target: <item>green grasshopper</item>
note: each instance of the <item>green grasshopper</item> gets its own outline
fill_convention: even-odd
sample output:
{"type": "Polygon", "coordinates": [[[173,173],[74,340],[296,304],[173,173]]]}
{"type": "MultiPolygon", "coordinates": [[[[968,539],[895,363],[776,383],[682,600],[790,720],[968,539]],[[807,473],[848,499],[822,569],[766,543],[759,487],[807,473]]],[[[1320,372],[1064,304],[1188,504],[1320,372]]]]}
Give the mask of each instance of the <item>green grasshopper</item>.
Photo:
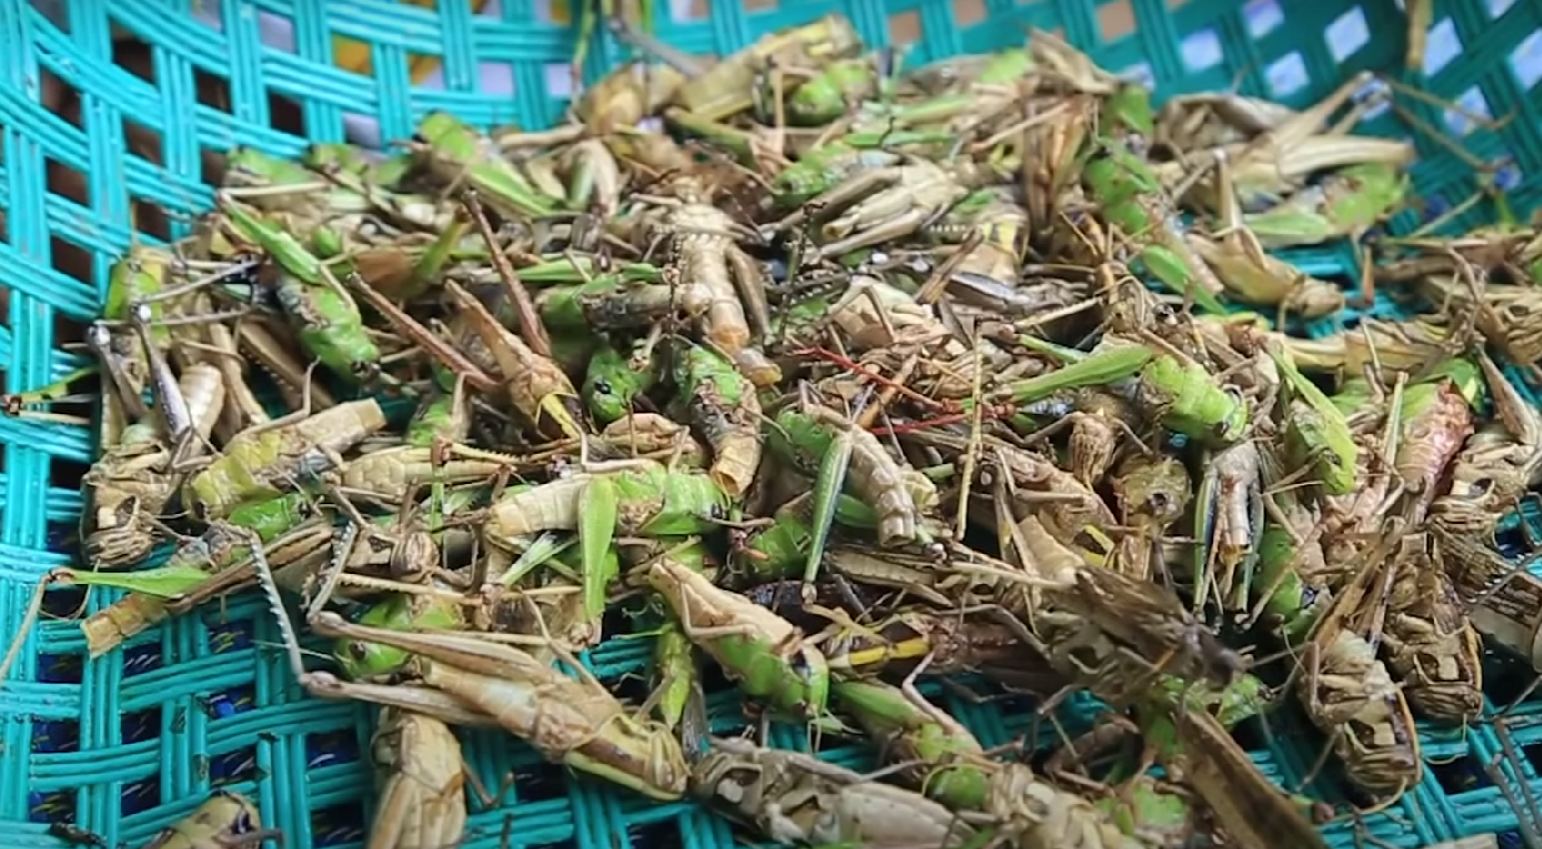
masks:
{"type": "Polygon", "coordinates": [[[1146,163],[1117,140],[1103,137],[1094,140],[1094,147],[1082,173],[1082,180],[1090,196],[1100,204],[1103,216],[1136,245],[1138,264],[1164,286],[1213,313],[1225,313],[1225,308],[1217,295],[1225,288],[1177,229],[1173,212],[1168,206],[1156,175],[1146,163]]]}
{"type": "Polygon", "coordinates": [[[754,387],[728,358],[709,348],[682,342],[671,347],[672,374],[678,398],[684,405],[690,422],[712,450],[713,460],[708,474],[731,499],[741,497],[751,485],[761,462],[761,408],[754,387]]]}
{"type": "Polygon", "coordinates": [[[583,473],[527,489],[507,491],[490,509],[483,534],[492,544],[507,547],[524,538],[545,531],[578,531],[586,610],[596,619],[604,612],[606,593],[619,568],[611,552],[616,534],[679,537],[713,530],[720,519],[726,517],[732,501],[709,476],[697,472],[671,471],[651,461],[636,461],[615,472],[583,473]]]}
{"type": "MultiPolygon", "coordinates": [[[[411,654],[409,666],[417,671],[427,685],[453,697],[523,739],[547,759],[614,782],[661,802],[681,798],[689,775],[680,747],[668,728],[652,720],[636,718],[571,656],[562,657],[581,677],[571,678],[516,647],[491,643],[469,635],[421,634],[349,624],[332,612],[321,612],[313,619],[312,628],[324,635],[390,646],[411,654]]],[[[315,681],[297,666],[296,670],[303,683],[314,683],[325,689],[326,680],[315,681]]],[[[439,717],[453,723],[460,715],[439,717]]]]}
{"type": "Polygon", "coordinates": [[[446,113],[436,112],[428,115],[420,122],[416,133],[418,158],[438,177],[448,183],[464,183],[473,188],[500,213],[517,217],[538,217],[551,215],[559,209],[558,199],[543,194],[523,175],[493,150],[491,141],[472,128],[446,113]]]}
{"type": "Polygon", "coordinates": [[[290,482],[344,465],[339,454],[386,425],[385,415],[373,398],[342,404],[290,422],[280,420],[244,431],[227,444],[222,455],[192,476],[184,486],[184,501],[206,519],[220,519],[242,504],[281,497],[290,482]]]}
{"type": "Polygon", "coordinates": [[[278,267],[272,285],[278,303],[297,328],[302,345],[324,365],[338,374],[368,383],[379,375],[380,351],[365,329],[362,316],[353,298],[327,265],[291,234],[223,194],[220,205],[228,227],[244,242],[259,246],[278,267]]]}
{"type": "Polygon", "coordinates": [[[909,675],[903,688],[875,681],[845,680],[831,685],[837,706],[854,717],[872,741],[883,747],[889,760],[907,765],[901,775],[907,784],[954,810],[981,810],[986,805],[993,776],[1000,768],[986,758],[984,748],[962,724],[925,700],[910,684],[920,667],[909,675]]]}
{"type": "Polygon", "coordinates": [[[605,425],[621,420],[642,401],[657,379],[652,358],[648,359],[644,368],[636,369],[630,356],[624,355],[609,343],[602,342],[590,356],[581,390],[588,409],[599,423],[605,425]]]}
{"type": "Polygon", "coordinates": [[[1355,490],[1358,464],[1358,448],[1342,410],[1298,369],[1287,351],[1280,345],[1270,345],[1269,353],[1290,393],[1286,430],[1301,460],[1310,465],[1325,492],[1331,495],[1345,495],[1355,490]]]}
{"type": "Polygon", "coordinates": [[[739,595],[716,586],[700,572],[667,555],[654,560],[645,568],[644,579],[669,605],[686,636],[734,677],[747,695],[764,700],[779,711],[811,720],[821,719],[825,713],[830,687],[830,670],[824,655],[811,643],[800,638],[795,627],[777,615],[739,595]]]}
{"type": "Polygon", "coordinates": [[[1047,374],[1012,383],[999,393],[1018,405],[1028,404],[1065,390],[1085,386],[1108,385],[1135,378],[1132,395],[1138,406],[1161,419],[1164,425],[1175,432],[1222,448],[1237,442],[1246,434],[1250,406],[1235,389],[1218,383],[1203,365],[1180,355],[1175,349],[1107,339],[1090,355],[1024,337],[1022,341],[1068,364],[1047,374]]]}

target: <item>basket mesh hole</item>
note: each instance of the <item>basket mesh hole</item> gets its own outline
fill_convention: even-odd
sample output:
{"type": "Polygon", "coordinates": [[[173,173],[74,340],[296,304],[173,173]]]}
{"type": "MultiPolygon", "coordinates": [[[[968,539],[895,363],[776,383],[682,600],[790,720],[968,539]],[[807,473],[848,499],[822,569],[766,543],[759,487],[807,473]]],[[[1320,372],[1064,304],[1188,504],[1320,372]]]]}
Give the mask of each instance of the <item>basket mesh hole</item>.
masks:
{"type": "MultiPolygon", "coordinates": [[[[57,235],[51,235],[49,242],[53,267],[62,273],[77,280],[85,281],[91,279],[94,261],[90,251],[57,235]]],[[[86,206],[89,201],[85,198],[84,180],[78,173],[50,161],[48,165],[49,183],[51,189],[55,186],[68,186],[67,190],[60,193],[82,206],[86,206]]],[[[91,222],[78,220],[74,224],[88,232],[95,228],[91,222]]]]}
{"type": "Polygon", "coordinates": [[[664,820],[630,825],[627,829],[627,837],[633,849],[655,849],[662,847],[681,845],[681,841],[678,817],[672,817],[664,820]]]}
{"type": "Polygon", "coordinates": [[[28,817],[30,821],[39,823],[72,822],[76,821],[77,800],[74,791],[55,791],[43,793],[30,793],[28,799],[28,817]]]}
{"type": "MultiPolygon", "coordinates": [[[[86,588],[81,586],[51,588],[45,595],[42,607],[42,614],[47,617],[58,619],[72,619],[79,616],[85,605],[86,588]]],[[[56,461],[52,464],[56,469],[60,462],[56,461]]]]}
{"type": "Polygon", "coordinates": [[[1258,39],[1264,37],[1284,23],[1283,12],[1277,0],[1252,0],[1242,9],[1247,30],[1251,38],[1258,39]]]}
{"type": "Polygon", "coordinates": [[[76,752],[80,750],[79,722],[70,720],[37,721],[32,729],[31,750],[35,752],[58,753],[76,752]]]}
{"type": "Polygon", "coordinates": [[[364,821],[362,803],[357,800],[329,806],[312,812],[310,818],[312,831],[317,846],[331,846],[359,841],[363,837],[364,831],[363,825],[364,821]]]}
{"type": "Polygon", "coordinates": [[[520,804],[565,798],[568,792],[566,769],[562,766],[541,761],[530,763],[523,763],[515,768],[514,796],[520,804]]]}
{"type": "Polygon", "coordinates": [[[1191,0],[1166,0],[1166,4],[1169,9],[1179,9],[1186,5],[1191,0]]]}
{"type": "Polygon", "coordinates": [[[1442,788],[1449,794],[1460,794],[1486,787],[1492,784],[1480,759],[1470,753],[1449,760],[1427,761],[1428,768],[1442,788]]]}
{"type": "Polygon", "coordinates": [[[209,763],[209,779],[212,785],[216,787],[248,781],[260,780],[256,746],[251,746],[229,753],[211,757],[209,763]]]}
{"type": "Polygon", "coordinates": [[[307,735],[306,742],[307,769],[314,769],[337,764],[357,762],[360,758],[359,740],[355,732],[351,729],[344,731],[333,731],[324,733],[307,735]]]}
{"type": "Polygon", "coordinates": [[[1274,95],[1281,98],[1287,98],[1307,85],[1309,78],[1304,59],[1299,52],[1292,52],[1270,64],[1265,73],[1269,88],[1274,95]]]}
{"type": "Polygon", "coordinates": [[[777,8],[779,4],[779,0],[744,0],[743,5],[746,11],[752,12],[769,11],[777,8]]]}
{"type": "Polygon", "coordinates": [[[1525,745],[1520,747],[1527,762],[1531,765],[1532,771],[1537,773],[1542,774],[1542,742],[1525,745]]]}
{"type": "Polygon", "coordinates": [[[161,783],[159,775],[153,775],[141,780],[124,785],[120,806],[121,814],[125,816],[136,814],[161,804],[161,783]]]}
{"type": "Polygon", "coordinates": [[[1100,37],[1106,42],[1112,42],[1127,37],[1135,31],[1135,24],[1132,6],[1129,0],[1116,0],[1097,7],[1096,14],[1100,37]]]}
{"type": "Polygon", "coordinates": [[[1510,65],[1518,81],[1523,88],[1529,89],[1542,81],[1542,29],[1525,38],[1510,54],[1510,65]]]}
{"type": "Polygon", "coordinates": [[[120,732],[123,743],[128,744],[152,739],[159,735],[161,728],[162,711],[160,707],[153,707],[143,710],[124,714],[120,721],[120,732]]]}
{"type": "Polygon", "coordinates": [[[36,680],[40,683],[52,683],[79,684],[83,680],[84,658],[80,653],[44,653],[38,657],[36,680]]]}
{"type": "MultiPolygon", "coordinates": [[[[557,62],[544,64],[544,84],[548,95],[554,99],[563,100],[571,99],[574,85],[572,66],[566,62],[557,62]]],[[[512,87],[512,78],[510,82],[512,87]]]]}
{"type": "Polygon", "coordinates": [[[1429,75],[1437,74],[1446,67],[1461,53],[1463,46],[1456,30],[1454,20],[1448,17],[1436,23],[1430,30],[1428,35],[1424,60],[1424,74],[1429,75]]]}
{"type": "Polygon", "coordinates": [[[1195,32],[1183,39],[1181,48],[1184,64],[1190,71],[1201,71],[1218,65],[1224,57],[1220,36],[1214,29],[1206,29],[1195,32]]]}
{"type": "Polygon", "coordinates": [[[1346,11],[1329,24],[1325,32],[1325,38],[1335,62],[1340,62],[1361,49],[1369,42],[1370,36],[1368,25],[1363,11],[1358,5],[1346,11]]]}
{"type": "Polygon", "coordinates": [[[570,838],[566,840],[537,844],[531,844],[527,845],[526,849],[578,849],[579,844],[576,838],[570,838]]]}
{"type": "Polygon", "coordinates": [[[910,44],[919,40],[922,34],[920,17],[918,12],[914,10],[906,10],[889,16],[887,22],[888,34],[890,43],[896,45],[910,44]]]}
{"type": "Polygon", "coordinates": [[[478,63],[477,82],[477,88],[483,94],[488,94],[504,96],[512,95],[515,89],[515,84],[513,67],[506,63],[489,63],[478,63]]]}
{"type": "Polygon", "coordinates": [[[248,649],[252,646],[253,626],[249,620],[227,620],[220,619],[208,625],[210,652],[218,654],[248,649]]]}
{"type": "Polygon", "coordinates": [[[672,20],[680,23],[706,20],[710,13],[710,0],[689,0],[689,2],[671,2],[669,6],[672,20]]]}
{"type": "Polygon", "coordinates": [[[1493,118],[1488,103],[1479,86],[1473,86],[1457,97],[1453,107],[1446,108],[1443,112],[1443,121],[1448,131],[1457,136],[1466,136],[1479,127],[1479,119],[1487,120],[1493,118]]]}
{"type": "MultiPolygon", "coordinates": [[[[47,521],[45,528],[45,548],[52,552],[66,554],[78,552],[79,546],[79,524],[74,521],[47,521]]],[[[90,410],[82,405],[56,404],[49,405],[48,409],[55,413],[89,416],[90,410]]]]}
{"type": "Polygon", "coordinates": [[[210,719],[219,719],[251,710],[255,704],[255,685],[244,685],[230,690],[224,693],[217,693],[211,696],[199,699],[200,707],[210,719]]]}
{"type": "Polygon", "coordinates": [[[124,677],[130,677],[140,675],[161,668],[163,664],[163,656],[161,647],[158,641],[136,645],[125,649],[122,656],[122,667],[124,677]]]}
{"type": "Polygon", "coordinates": [[[984,0],[953,0],[951,7],[953,20],[957,26],[962,27],[972,26],[984,20],[987,12],[984,0]]]}
{"type": "Polygon", "coordinates": [[[1508,191],[1518,187],[1524,178],[1524,174],[1516,163],[1508,162],[1497,168],[1493,176],[1495,187],[1502,191],[1508,191]]]}

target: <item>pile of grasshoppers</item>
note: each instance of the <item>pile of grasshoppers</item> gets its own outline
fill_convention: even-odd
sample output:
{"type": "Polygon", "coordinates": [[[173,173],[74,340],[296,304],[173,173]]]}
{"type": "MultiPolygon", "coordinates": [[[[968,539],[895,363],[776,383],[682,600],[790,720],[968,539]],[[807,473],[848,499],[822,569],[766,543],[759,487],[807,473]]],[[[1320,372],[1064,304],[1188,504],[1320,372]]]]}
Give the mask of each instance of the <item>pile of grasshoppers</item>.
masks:
{"type": "MultiPolygon", "coordinates": [[[[908,69],[864,49],[846,20],[827,16],[705,65],[616,23],[617,34],[662,62],[625,67],[584,92],[562,127],[484,134],[445,114],[430,114],[395,156],[317,144],[298,163],[235,149],[216,208],[182,244],[136,247],[115,267],[105,315],[89,333],[101,381],[103,454],[86,476],[80,565],[51,579],[130,591],[81,623],[93,658],[210,599],[257,583],[284,633],[297,681],[312,695],[380,705],[372,753],[381,783],[370,849],[448,847],[467,837],[468,776],[452,726],[504,728],[551,761],[658,801],[694,796],[777,843],[882,847],[1318,847],[1321,805],[1270,784],[1231,734],[1292,698],[1320,733],[1351,802],[1386,804],[1422,779],[1417,717],[1459,728],[1483,712],[1481,636],[1541,665],[1542,582],[1513,568],[1492,542],[1500,519],[1542,479],[1542,417],[1490,356],[1527,366],[1542,358],[1542,235],[1518,221],[1459,240],[1376,238],[1359,293],[1309,275],[1265,250],[1364,237],[1406,202],[1409,144],[1353,134],[1360,77],[1304,112],[1236,95],[1177,97],[1155,111],[1144,89],[1107,73],[1058,38],[1035,31],[1022,48],[908,69]],[[1033,696],[1046,722],[1070,694],[1091,693],[1104,711],[1084,737],[991,752],[921,690],[966,672],[986,686],[1033,696]],[[756,718],[802,722],[813,741],[861,736],[891,768],[869,777],[764,744],[764,724],[725,738],[704,712],[700,673],[708,662],[737,684],[756,718]],[[581,651],[625,634],[653,634],[652,695],[629,703],[584,670],[581,651]],[[1287,332],[1381,291],[1421,314],[1308,338],[1287,332]],[[310,632],[337,641],[331,664],[304,664],[289,603],[310,632]],[[136,570],[161,542],[173,546],[165,564],[136,570]]],[[[249,802],[222,795],[198,814],[224,837],[168,836],[156,846],[215,847],[263,834],[249,802]]],[[[67,388],[7,397],[7,413],[32,416],[67,388]]]]}

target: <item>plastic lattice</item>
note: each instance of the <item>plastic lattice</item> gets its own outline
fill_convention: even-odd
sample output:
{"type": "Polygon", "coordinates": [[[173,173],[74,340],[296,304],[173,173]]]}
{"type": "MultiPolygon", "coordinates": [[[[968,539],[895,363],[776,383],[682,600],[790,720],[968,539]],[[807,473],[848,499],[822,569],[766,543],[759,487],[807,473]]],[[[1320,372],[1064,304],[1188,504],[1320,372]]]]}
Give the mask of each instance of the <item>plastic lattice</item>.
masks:
{"type": "MultiPolygon", "coordinates": [[[[203,2],[198,10],[221,21],[219,30],[199,21],[187,0],[61,4],[57,25],[19,0],[0,3],[0,219],[0,284],[8,297],[0,351],[8,391],[41,385],[81,364],[59,348],[72,323],[96,316],[110,263],[130,242],[135,223],[148,239],[177,237],[210,202],[202,155],[246,144],[274,154],[298,154],[308,142],[343,140],[346,114],[371,116],[385,139],[405,139],[423,113],[444,108],[475,124],[547,125],[560,115],[573,33],[529,0],[503,0],[498,18],[475,18],[463,2],[428,10],[369,0],[345,3],[203,2]],[[338,71],[331,60],[334,34],[369,44],[370,76],[338,71]],[[443,91],[412,89],[408,63],[419,55],[442,56],[443,91]],[[260,12],[293,20],[292,52],[262,45],[260,12]],[[514,97],[478,92],[487,66],[505,68],[514,97]],[[127,32],[149,47],[134,54],[113,38],[127,32]]],[[[371,801],[371,771],[361,759],[372,711],[302,697],[276,651],[276,628],[249,599],[175,620],[90,664],[75,624],[46,621],[29,636],[0,696],[0,847],[57,846],[45,823],[71,819],[113,845],[142,843],[220,786],[251,794],[291,846],[358,845],[371,801]]],[[[1018,40],[1028,26],[1057,30],[1108,68],[1143,75],[1164,96],[1239,85],[1242,92],[1305,105],[1359,69],[1386,69],[1461,106],[1414,105],[1416,119],[1452,134],[1476,160],[1508,162],[1487,175],[1521,215],[1542,204],[1542,0],[1437,1],[1422,72],[1403,74],[1404,19],[1392,0],[1301,3],[1284,0],[1037,0],[748,0],[740,4],[698,2],[657,14],[656,33],[689,52],[726,54],[759,34],[834,11],[844,12],[872,45],[913,40],[918,60],[993,49],[1018,40]],[[1497,131],[1484,115],[1509,118],[1497,131]]],[[[631,845],[731,846],[727,825],[690,804],[656,805],[543,764],[505,735],[486,734],[466,747],[482,783],[496,791],[512,771],[518,778],[491,810],[475,804],[468,848],[514,845],[622,849],[631,845]]],[[[86,429],[0,418],[0,634],[13,635],[40,576],[61,564],[81,506],[75,485],[94,448],[86,429]]],[[[1354,825],[1329,826],[1333,844],[1414,847],[1476,833],[1515,831],[1518,817],[1489,772],[1505,742],[1489,724],[1460,733],[1426,730],[1427,779],[1390,809],[1354,825]]],[[[1389,225],[1404,232],[1467,198],[1478,184],[1469,163],[1386,113],[1366,118],[1371,130],[1415,139],[1423,158],[1414,175],[1423,206],[1389,225]]],[[[1031,711],[1013,702],[981,703],[949,695],[943,701],[991,747],[1027,733],[1031,711]]],[[[1258,764],[1288,787],[1312,772],[1317,747],[1259,727],[1246,732],[1258,764]]],[[[1508,722],[1523,782],[1542,791],[1542,699],[1523,703],[1508,722]]],[[[646,663],[646,641],[621,639],[588,654],[593,671],[613,679],[646,663]]],[[[1357,280],[1353,251],[1328,249],[1293,254],[1311,274],[1357,280]]],[[[591,79],[625,56],[623,48],[601,32],[585,69],[591,79]]],[[[738,699],[727,690],[710,699],[715,718],[736,724],[738,699]]],[[[81,604],[79,592],[50,591],[45,608],[62,616],[81,604]]],[[[807,748],[802,729],[777,728],[777,745],[807,748]]],[[[861,767],[866,752],[840,748],[824,756],[861,767]]],[[[1305,329],[1316,336],[1360,317],[1352,313],[1305,329]]],[[[1493,218],[1486,202],[1459,218],[1459,225],[1493,218]]],[[[101,591],[85,604],[94,612],[116,596],[101,591]]],[[[1518,694],[1491,692],[1500,705],[1518,694]]]]}

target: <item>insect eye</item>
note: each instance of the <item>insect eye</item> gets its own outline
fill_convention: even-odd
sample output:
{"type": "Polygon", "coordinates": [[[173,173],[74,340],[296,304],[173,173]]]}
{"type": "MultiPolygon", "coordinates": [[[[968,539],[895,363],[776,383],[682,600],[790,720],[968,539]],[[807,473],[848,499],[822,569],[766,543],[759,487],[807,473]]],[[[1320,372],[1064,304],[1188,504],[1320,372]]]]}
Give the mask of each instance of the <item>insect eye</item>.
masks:
{"type": "Polygon", "coordinates": [[[347,644],[347,651],[350,657],[357,661],[361,661],[365,660],[368,654],[368,649],[364,642],[358,641],[353,641],[347,644]]]}
{"type": "Polygon", "coordinates": [[[1523,303],[1513,303],[1506,306],[1504,311],[1511,317],[1518,319],[1528,317],[1532,312],[1529,306],[1523,303]]]}
{"type": "Polygon", "coordinates": [[[243,810],[236,817],[232,825],[232,831],[236,834],[245,834],[254,830],[254,826],[248,812],[243,810]]]}
{"type": "Polygon", "coordinates": [[[1170,504],[1171,500],[1167,494],[1159,492],[1150,495],[1148,501],[1153,510],[1157,512],[1165,512],[1170,504]]]}
{"type": "Polygon", "coordinates": [[[1491,489],[1494,482],[1492,478],[1485,477],[1476,480],[1472,482],[1473,489],[1480,495],[1486,495],[1491,489]]]}
{"type": "Polygon", "coordinates": [[[597,380],[594,384],[594,390],[601,394],[609,395],[614,393],[614,389],[608,381],[602,380],[597,380]]]}

